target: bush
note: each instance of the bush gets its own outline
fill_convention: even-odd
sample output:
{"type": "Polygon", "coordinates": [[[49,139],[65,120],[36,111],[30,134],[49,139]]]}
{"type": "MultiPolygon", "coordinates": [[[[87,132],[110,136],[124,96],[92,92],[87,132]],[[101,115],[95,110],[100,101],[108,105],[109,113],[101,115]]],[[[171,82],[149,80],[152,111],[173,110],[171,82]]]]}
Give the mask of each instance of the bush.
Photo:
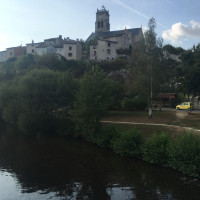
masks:
{"type": "Polygon", "coordinates": [[[132,156],[137,158],[141,155],[143,142],[143,137],[141,133],[135,129],[131,129],[133,130],[125,131],[121,131],[119,136],[114,140],[113,149],[115,152],[121,154],[119,155],[132,156]]]}
{"type": "Polygon", "coordinates": [[[171,144],[170,151],[170,159],[169,166],[173,168],[191,176],[198,177],[200,176],[200,136],[195,135],[192,133],[185,133],[185,134],[179,137],[175,142],[171,144]]]}
{"type": "Polygon", "coordinates": [[[122,108],[126,110],[146,110],[144,109],[148,106],[147,105],[144,98],[138,97],[140,96],[136,96],[132,98],[124,98],[123,102],[122,103],[122,108]]]}
{"type": "Polygon", "coordinates": [[[154,134],[153,137],[148,140],[147,141],[144,145],[143,152],[143,159],[147,162],[164,166],[167,166],[169,159],[169,154],[168,150],[170,145],[171,140],[167,134],[163,133],[159,134],[154,134]]]}
{"type": "Polygon", "coordinates": [[[103,127],[101,131],[98,133],[97,134],[95,139],[95,143],[100,146],[104,148],[112,149],[113,147],[113,143],[115,139],[116,138],[120,135],[119,134],[114,126],[106,126],[104,127],[103,127]]]}

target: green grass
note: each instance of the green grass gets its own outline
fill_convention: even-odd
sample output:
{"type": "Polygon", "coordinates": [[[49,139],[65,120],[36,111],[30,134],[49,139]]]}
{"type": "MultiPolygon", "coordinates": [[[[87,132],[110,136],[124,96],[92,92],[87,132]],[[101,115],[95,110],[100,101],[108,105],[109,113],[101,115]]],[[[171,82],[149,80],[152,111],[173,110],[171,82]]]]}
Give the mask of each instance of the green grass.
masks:
{"type": "Polygon", "coordinates": [[[152,123],[163,124],[174,125],[182,127],[190,127],[198,129],[200,129],[200,113],[192,113],[184,111],[164,111],[158,112],[160,111],[154,111],[153,114],[153,118],[149,120],[147,112],[143,111],[138,111],[128,112],[118,111],[120,112],[114,111],[116,112],[110,112],[108,116],[103,119],[103,120],[114,121],[128,122],[147,123],[152,123]]]}

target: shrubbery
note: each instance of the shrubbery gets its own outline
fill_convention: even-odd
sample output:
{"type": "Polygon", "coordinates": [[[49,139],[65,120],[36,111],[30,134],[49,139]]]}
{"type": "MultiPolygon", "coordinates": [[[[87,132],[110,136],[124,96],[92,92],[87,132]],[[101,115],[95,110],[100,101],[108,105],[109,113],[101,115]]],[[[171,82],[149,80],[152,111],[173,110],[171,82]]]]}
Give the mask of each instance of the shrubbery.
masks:
{"type": "Polygon", "coordinates": [[[162,166],[166,166],[168,165],[169,157],[169,147],[171,143],[171,140],[167,134],[163,133],[159,134],[154,134],[153,137],[148,140],[147,141],[144,145],[143,150],[143,159],[148,162],[150,163],[157,164],[162,166]]]}
{"type": "Polygon", "coordinates": [[[192,133],[186,133],[175,140],[169,137],[166,133],[154,134],[153,137],[144,142],[143,136],[139,131],[135,129],[127,131],[122,129],[118,129],[113,126],[105,128],[94,135],[93,142],[102,147],[105,148],[111,149],[115,152],[121,155],[136,158],[142,159],[146,162],[166,167],[170,167],[183,173],[195,177],[200,177],[200,136],[195,135],[192,133]]]}
{"type": "Polygon", "coordinates": [[[143,142],[143,137],[141,133],[135,129],[127,131],[121,131],[119,137],[116,138],[113,145],[113,149],[115,152],[121,154],[119,155],[132,156],[137,158],[141,155],[143,142]]]}
{"type": "Polygon", "coordinates": [[[132,98],[129,97],[125,98],[124,99],[122,103],[122,108],[125,110],[145,110],[145,109],[147,106],[145,99],[138,96],[136,96],[132,98]]]}
{"type": "Polygon", "coordinates": [[[200,177],[200,136],[195,135],[191,133],[185,133],[184,135],[180,136],[177,140],[172,143],[169,149],[169,153],[170,157],[169,162],[169,166],[177,170],[189,175],[197,177],[200,177]]]}

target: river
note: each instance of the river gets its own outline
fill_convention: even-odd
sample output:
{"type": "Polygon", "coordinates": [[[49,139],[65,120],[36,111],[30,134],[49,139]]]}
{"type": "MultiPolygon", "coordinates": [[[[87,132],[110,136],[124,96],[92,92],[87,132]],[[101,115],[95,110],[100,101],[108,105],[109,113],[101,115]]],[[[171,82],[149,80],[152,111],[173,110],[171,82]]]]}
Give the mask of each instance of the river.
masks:
{"type": "Polygon", "coordinates": [[[141,161],[120,156],[108,150],[102,149],[92,144],[80,140],[68,139],[58,137],[40,138],[20,137],[6,136],[2,135],[0,138],[0,200],[88,200],[92,199],[97,200],[152,200],[168,199],[185,200],[199,200],[200,196],[200,181],[185,176],[170,169],[162,168],[145,163],[141,161]]]}

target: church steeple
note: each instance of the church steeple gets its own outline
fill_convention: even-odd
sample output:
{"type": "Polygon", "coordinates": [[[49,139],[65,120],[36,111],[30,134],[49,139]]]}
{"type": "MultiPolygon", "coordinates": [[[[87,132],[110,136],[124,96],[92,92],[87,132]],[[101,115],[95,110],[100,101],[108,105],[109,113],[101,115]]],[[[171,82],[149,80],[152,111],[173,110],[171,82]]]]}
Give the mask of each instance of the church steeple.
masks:
{"type": "Polygon", "coordinates": [[[103,5],[101,10],[98,10],[97,8],[96,19],[95,26],[95,30],[96,34],[98,32],[106,32],[110,31],[109,15],[109,11],[105,9],[105,8],[103,5]]]}

